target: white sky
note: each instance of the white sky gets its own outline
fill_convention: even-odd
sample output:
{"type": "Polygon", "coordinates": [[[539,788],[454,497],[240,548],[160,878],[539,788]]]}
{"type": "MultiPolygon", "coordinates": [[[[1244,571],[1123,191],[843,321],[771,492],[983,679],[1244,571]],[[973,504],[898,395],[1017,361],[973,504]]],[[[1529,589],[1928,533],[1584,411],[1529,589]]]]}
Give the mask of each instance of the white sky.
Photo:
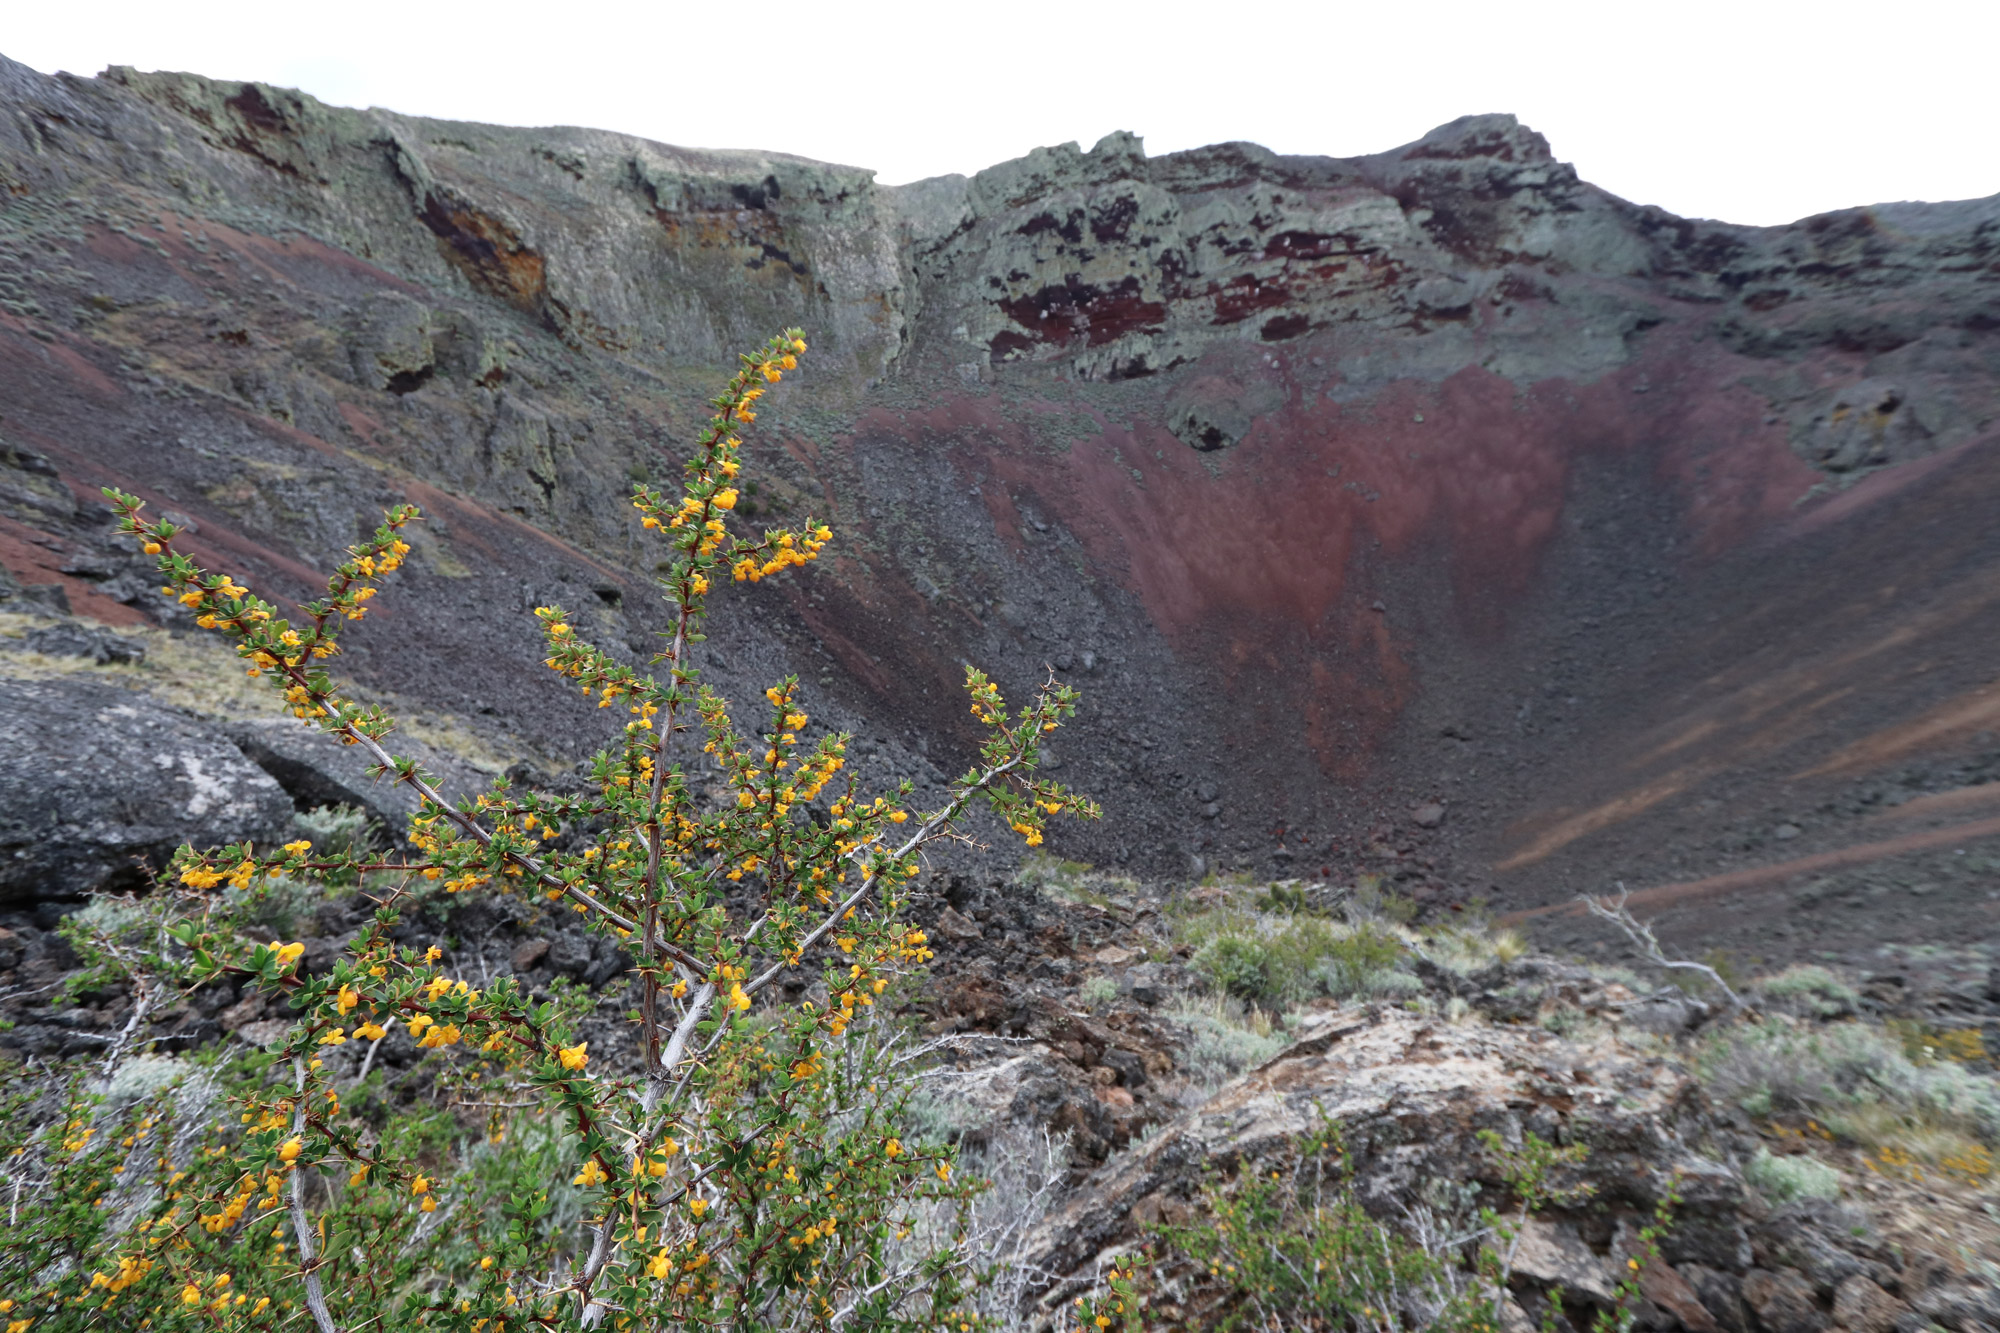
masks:
{"type": "Polygon", "coordinates": [[[792,2],[701,0],[442,3],[304,0],[278,5],[106,0],[86,4],[3,0],[0,53],[42,70],[92,74],[113,63],[296,86],[328,102],[511,125],[569,124],[619,130],[685,146],[766,148],[874,168],[885,184],[980,168],[1040,146],[1132,129],[1154,154],[1228,139],[1250,139],[1282,152],[1352,155],[1393,148],[1460,114],[1511,110],[1587,178],[1625,197],[1687,215],[1766,224],[1874,201],[1970,198],[2000,193],[2000,109],[1993,61],[2000,48],[2000,5],[1990,0],[1434,0],[1423,3],[1050,3],[1045,0],[792,2]]]}

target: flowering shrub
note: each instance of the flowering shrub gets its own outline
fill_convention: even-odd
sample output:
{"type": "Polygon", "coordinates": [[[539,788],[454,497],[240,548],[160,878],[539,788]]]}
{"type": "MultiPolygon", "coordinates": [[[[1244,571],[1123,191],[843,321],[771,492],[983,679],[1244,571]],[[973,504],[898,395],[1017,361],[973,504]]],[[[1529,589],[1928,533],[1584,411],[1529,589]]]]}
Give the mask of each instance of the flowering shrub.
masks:
{"type": "Polygon", "coordinates": [[[1037,775],[1040,741],[1074,712],[1075,694],[1051,680],[1018,710],[976,669],[965,680],[984,738],[977,762],[933,813],[906,811],[908,788],[870,797],[844,771],[845,736],[811,738],[795,678],[770,686],[748,731],[701,681],[694,659],[715,581],[758,581],[816,559],[833,534],[816,523],[746,535],[732,522],[741,439],[759,397],[806,349],[795,329],[741,360],[673,495],[640,483],[633,503],[670,550],[661,582],[675,617],[655,677],[584,643],[561,606],[536,609],[550,668],[626,720],[618,743],[594,757],[587,794],[554,796],[498,784],[454,809],[417,764],[390,751],[391,718],[344,696],[326,670],[344,624],[364,618],[381,580],[405,560],[414,508],[396,508],[295,617],[177,549],[175,524],[148,520],[134,496],[106,492],[177,598],[312,725],[367,753],[379,773],[416,793],[406,855],[377,854],[364,840],[179,851],[159,889],[80,944],[97,984],[128,987],[135,1000],[122,1050],[143,1042],[143,1016],[173,996],[230,979],[285,999],[294,1017],[284,1038],[250,1060],[206,1057],[197,1075],[120,1104],[109,1069],[71,1080],[59,1115],[38,1129],[0,1128],[16,1185],[28,1180],[52,1205],[14,1213],[0,1252],[9,1333],[55,1328],[531,1329],[971,1328],[967,1296],[984,1278],[968,1220],[978,1185],[954,1172],[954,1152],[906,1126],[914,1069],[882,1035],[876,1007],[931,954],[903,912],[920,853],[981,799],[1032,846],[1055,814],[1095,817],[1092,803],[1037,775]],[[614,938],[632,959],[637,1055],[616,1068],[576,1032],[587,994],[537,999],[510,977],[477,984],[394,934],[415,893],[541,894],[614,938]],[[303,944],[251,938],[246,925],[261,898],[297,881],[369,886],[374,918],[325,970],[302,971],[303,944]],[[429,1090],[386,1084],[373,1056],[389,1036],[412,1042],[429,1090]],[[781,1003],[772,983],[816,966],[825,999],[781,1003]],[[691,763],[720,769],[730,798],[717,809],[695,800],[691,763]]]}

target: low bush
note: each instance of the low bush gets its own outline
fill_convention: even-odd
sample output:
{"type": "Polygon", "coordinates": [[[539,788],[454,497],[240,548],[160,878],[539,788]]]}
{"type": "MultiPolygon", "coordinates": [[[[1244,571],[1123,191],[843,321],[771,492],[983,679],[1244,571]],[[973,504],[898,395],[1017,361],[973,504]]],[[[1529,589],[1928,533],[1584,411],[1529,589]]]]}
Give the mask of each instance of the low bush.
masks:
{"type": "Polygon", "coordinates": [[[1290,1041],[1287,1031],[1268,1011],[1254,1008],[1226,995],[1216,994],[1201,997],[1183,996],[1166,1006],[1166,1016],[1186,1027],[1189,1035],[1179,1063],[1196,1090],[1206,1093],[1278,1054],[1290,1041]]]}
{"type": "Polygon", "coordinates": [[[356,856],[371,850],[373,839],[366,812],[359,807],[344,805],[322,806],[293,815],[293,822],[299,833],[329,856],[356,856]]]}
{"type": "Polygon", "coordinates": [[[1790,1112],[1814,1115],[1829,1128],[1868,1148],[1891,1148],[1931,1163],[1962,1153],[1967,1147],[2000,1141],[2000,1082],[1949,1059],[1922,1064],[1910,1060],[1901,1038],[1882,1027],[1856,1020],[1820,1026],[1776,1018],[1726,1027],[1709,1039],[1696,1059],[1711,1092],[1761,1117],[1790,1112]]]}
{"type": "MultiPolygon", "coordinates": [[[[1343,998],[1375,993],[1378,983],[1407,952],[1393,928],[1377,921],[1342,922],[1302,912],[1267,913],[1231,906],[1184,915],[1175,923],[1178,941],[1193,948],[1192,964],[1196,972],[1216,991],[1267,1007],[1285,1007],[1321,995],[1343,998]]],[[[1387,982],[1387,989],[1400,993],[1398,982],[1387,982]]]]}
{"type": "Polygon", "coordinates": [[[1937,1029],[1915,1021],[1891,1018],[1884,1023],[1885,1028],[1900,1041],[1906,1058],[1916,1065],[1926,1066],[1945,1061],[1971,1064],[1989,1060],[1980,1028],[1937,1029]]]}
{"type": "Polygon", "coordinates": [[[1089,978],[1083,982],[1078,991],[1078,999],[1087,1007],[1100,1008],[1111,1003],[1120,994],[1117,982],[1109,977],[1100,975],[1089,978]]]}
{"type": "Polygon", "coordinates": [[[1138,882],[1127,876],[1099,870],[1089,863],[1063,860],[1039,851],[1030,851],[1015,873],[1013,882],[1040,892],[1057,901],[1109,908],[1134,897],[1139,889],[1138,882]]]}
{"type": "Polygon", "coordinates": [[[1815,965],[1797,965],[1756,983],[1755,990],[1767,1008],[1811,1017],[1830,1018],[1843,1017],[1855,1013],[1859,1005],[1859,995],[1825,968],[1815,965]]]}
{"type": "Polygon", "coordinates": [[[1841,1180],[1838,1171],[1808,1155],[1774,1155],[1760,1148],[1745,1168],[1744,1178],[1773,1203],[1781,1204],[1804,1198],[1835,1199],[1841,1193],[1841,1180]]]}

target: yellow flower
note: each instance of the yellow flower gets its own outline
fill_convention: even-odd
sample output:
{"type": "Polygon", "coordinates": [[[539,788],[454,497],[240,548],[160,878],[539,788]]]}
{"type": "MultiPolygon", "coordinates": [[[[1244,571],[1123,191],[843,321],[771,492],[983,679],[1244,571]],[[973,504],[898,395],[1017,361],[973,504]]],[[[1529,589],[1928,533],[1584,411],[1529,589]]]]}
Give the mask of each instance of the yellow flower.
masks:
{"type": "Polygon", "coordinates": [[[200,1288],[191,1282],[184,1285],[181,1294],[181,1298],[186,1305],[192,1306],[200,1304],[203,1298],[200,1288]]]}
{"type": "Polygon", "coordinates": [[[359,993],[350,986],[344,984],[339,990],[336,998],[338,1010],[343,1016],[358,1004],[360,997],[359,993]]]}
{"type": "Polygon", "coordinates": [[[346,1038],[341,1028],[331,1028],[319,1038],[319,1044],[334,1046],[345,1043],[346,1038]]]}
{"type": "Polygon", "coordinates": [[[560,1062],[563,1068],[573,1071],[582,1070],[588,1063],[587,1041],[572,1047],[560,1048],[558,1053],[560,1062]]]}
{"type": "Polygon", "coordinates": [[[716,492],[712,498],[713,505],[718,509],[729,510],[734,508],[738,499],[738,491],[733,488],[725,488],[716,492]]]}
{"type": "Polygon", "coordinates": [[[359,1039],[374,1041],[382,1039],[386,1034],[386,1029],[372,1021],[368,1021],[357,1026],[354,1030],[354,1036],[359,1039]]]}
{"type": "Polygon", "coordinates": [[[311,850],[312,844],[307,840],[298,840],[284,845],[284,850],[293,855],[303,855],[311,850]]]}
{"type": "Polygon", "coordinates": [[[280,967],[289,967],[301,957],[306,949],[302,942],[294,942],[283,946],[277,950],[277,960],[280,967]]]}
{"type": "Polygon", "coordinates": [[[708,1202],[701,1198],[693,1198],[688,1201],[688,1209],[698,1221],[703,1217],[708,1207],[708,1202]]]}
{"type": "Polygon", "coordinates": [[[303,1149],[302,1138],[294,1137],[280,1147],[278,1155],[281,1161],[288,1163],[294,1162],[300,1155],[303,1149]]]}
{"type": "Polygon", "coordinates": [[[893,1159],[902,1152],[902,1146],[897,1138],[890,1138],[885,1145],[885,1155],[893,1159]]]}
{"type": "Polygon", "coordinates": [[[606,1178],[606,1174],[596,1160],[592,1159],[586,1161],[582,1170],[574,1179],[573,1184],[589,1187],[602,1183],[606,1178]]]}

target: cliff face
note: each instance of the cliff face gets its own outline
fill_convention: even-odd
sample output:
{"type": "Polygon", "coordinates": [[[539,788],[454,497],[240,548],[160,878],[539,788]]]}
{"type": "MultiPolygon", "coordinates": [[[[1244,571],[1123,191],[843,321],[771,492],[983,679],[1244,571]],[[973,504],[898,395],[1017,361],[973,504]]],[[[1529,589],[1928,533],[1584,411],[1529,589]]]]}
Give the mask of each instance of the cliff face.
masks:
{"type": "MultiPolygon", "coordinates": [[[[1020,690],[1048,663],[1086,687],[1092,711],[1062,751],[1080,785],[1107,795],[1107,821],[1059,850],[1163,873],[1239,865],[1311,876],[1380,871],[1438,906],[1474,893],[1528,906],[1613,877],[1660,885],[1827,854],[1864,866],[1911,829],[1866,823],[1887,801],[1963,788],[1952,818],[1977,816],[1996,724],[1990,644],[1999,640],[2000,201],[1873,207],[1764,230],[1686,221],[1586,185],[1510,116],[1469,117],[1373,158],[1291,158],[1236,144],[1148,159],[1132,137],[1047,150],[978,174],[883,189],[866,172],[773,154],[686,151],[600,131],[500,129],[334,109],[274,88],[114,70],[95,80],[50,79],[0,60],[0,555],[20,585],[59,585],[76,611],[115,623],[164,615],[90,502],[112,482],[195,519],[208,555],[290,597],[384,505],[408,497],[431,513],[413,570],[345,662],[363,683],[468,718],[544,764],[574,759],[599,725],[582,711],[526,722],[549,699],[526,609],[542,599],[587,606],[601,637],[644,650],[652,560],[622,497],[634,477],[665,476],[732,350],[798,323],[815,352],[765,413],[744,512],[825,515],[842,535],[841,557],[786,588],[759,588],[715,646],[718,680],[738,695],[780,670],[804,674],[826,721],[858,728],[876,771],[931,780],[966,757],[956,679],[968,659],[1020,690]],[[472,609],[509,612],[494,624],[436,623],[472,609]],[[438,665],[407,669],[405,641],[438,665]]],[[[1984,911],[1976,884],[1949,900],[1967,921],[1984,911]]]]}

